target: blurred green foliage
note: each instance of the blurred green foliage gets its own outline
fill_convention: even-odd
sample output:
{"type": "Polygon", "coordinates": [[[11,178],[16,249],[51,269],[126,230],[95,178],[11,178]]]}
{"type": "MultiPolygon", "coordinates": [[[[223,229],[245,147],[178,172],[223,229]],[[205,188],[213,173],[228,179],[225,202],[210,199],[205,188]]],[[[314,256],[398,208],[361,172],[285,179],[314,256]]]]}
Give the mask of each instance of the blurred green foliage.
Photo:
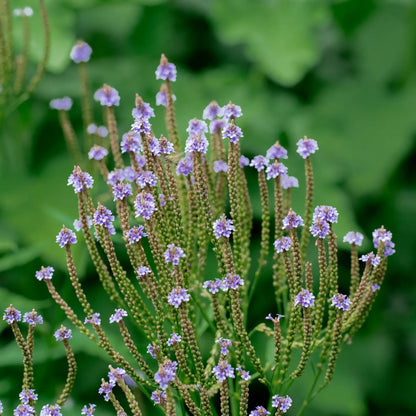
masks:
{"type": "MultiPolygon", "coordinates": [[[[314,158],[316,185],[315,203],[336,206],[341,214],[336,230],[340,238],[349,230],[362,230],[367,236],[366,252],[370,249],[371,231],[382,223],[393,232],[398,251],[391,261],[387,279],[368,322],[351,347],[343,350],[333,383],[312,404],[306,414],[353,416],[377,415],[396,416],[416,414],[414,394],[416,387],[416,286],[414,282],[416,231],[416,116],[416,5],[415,1],[361,0],[328,1],[308,0],[179,0],[173,1],[47,0],[51,31],[51,50],[47,73],[33,96],[0,124],[0,305],[2,310],[12,302],[21,310],[39,309],[47,322],[38,333],[35,351],[35,382],[43,402],[51,401],[66,375],[64,352],[51,338],[51,332],[59,326],[63,318],[33,274],[44,264],[57,268],[56,285],[64,296],[71,296],[71,287],[66,278],[64,254],[53,241],[61,225],[70,226],[77,215],[76,199],[65,182],[72,169],[55,113],[47,107],[50,99],[66,95],[73,97],[75,104],[70,116],[81,138],[80,87],[77,68],[69,60],[70,49],[78,38],[86,40],[94,49],[89,68],[92,91],[106,83],[119,89],[122,104],[116,111],[121,132],[128,131],[136,92],[153,105],[159,84],[153,76],[162,52],[178,67],[178,80],[174,85],[178,123],[183,140],[188,120],[202,115],[203,108],[214,98],[222,105],[230,100],[242,107],[243,153],[250,157],[262,153],[278,139],[289,150],[288,171],[300,179],[300,190],[294,192],[294,209],[302,211],[303,161],[294,155],[296,141],[305,134],[319,141],[320,150],[314,158]]],[[[96,402],[105,406],[97,394],[100,379],[106,372],[105,360],[92,360],[101,353],[85,340],[73,341],[80,365],[77,386],[65,414],[77,415],[85,402],[96,402]]],[[[19,390],[20,354],[5,324],[0,321],[0,398],[8,410],[15,406],[19,390]]],[[[75,253],[76,261],[98,311],[108,309],[105,297],[98,287],[84,248],[80,245],[75,253]]],[[[30,4],[36,10],[31,22],[31,69],[41,57],[43,34],[36,5],[30,4]]],[[[260,323],[267,310],[267,299],[255,299],[254,308],[258,308],[258,316],[252,322],[260,323]]],[[[156,108],[155,133],[165,133],[163,111],[156,108]]],[[[250,178],[256,216],[260,214],[259,196],[254,178],[250,178]]],[[[15,48],[21,47],[22,39],[18,19],[13,19],[15,48]]],[[[297,386],[292,398],[306,390],[306,382],[297,386]]],[[[99,107],[94,109],[96,123],[103,123],[99,107]]],[[[252,396],[252,407],[262,403],[260,394],[252,396]]],[[[348,254],[341,251],[340,258],[347,271],[348,254]]],[[[24,0],[12,0],[12,7],[26,6],[24,0]]],[[[266,293],[271,284],[266,273],[263,284],[266,293]]]]}

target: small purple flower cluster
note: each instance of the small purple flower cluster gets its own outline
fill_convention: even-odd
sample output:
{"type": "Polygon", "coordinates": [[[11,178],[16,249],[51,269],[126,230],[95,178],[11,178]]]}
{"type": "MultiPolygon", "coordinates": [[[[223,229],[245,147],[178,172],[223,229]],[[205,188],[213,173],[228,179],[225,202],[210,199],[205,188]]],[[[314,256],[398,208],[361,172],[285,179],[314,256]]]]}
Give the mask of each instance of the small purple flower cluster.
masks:
{"type": "Polygon", "coordinates": [[[286,413],[292,405],[292,400],[288,395],[284,396],[273,395],[272,400],[272,406],[276,408],[284,413],[286,413]]]}
{"type": "Polygon", "coordinates": [[[127,311],[121,308],[117,308],[119,309],[115,309],[115,313],[110,316],[109,321],[110,323],[114,323],[114,322],[118,323],[124,319],[122,318],[127,316],[127,311]]]}
{"type": "Polygon", "coordinates": [[[362,233],[350,231],[344,236],[343,241],[344,242],[346,242],[352,245],[353,244],[355,244],[357,246],[361,246],[364,237],[362,233]]]}
{"type": "Polygon", "coordinates": [[[312,307],[314,306],[315,297],[312,293],[305,289],[302,289],[295,297],[294,306],[300,305],[305,308],[312,307]]]}
{"type": "Polygon", "coordinates": [[[317,206],[314,211],[312,224],[310,227],[310,231],[313,236],[319,238],[324,239],[329,232],[331,228],[330,224],[338,222],[338,213],[336,208],[328,206],[317,206]]]}
{"type": "Polygon", "coordinates": [[[349,308],[351,303],[350,298],[343,294],[335,294],[331,299],[331,305],[337,307],[335,308],[340,309],[346,312],[349,308]]]}
{"type": "Polygon", "coordinates": [[[55,404],[56,405],[50,405],[48,404],[42,407],[42,408],[39,416],[62,416],[61,411],[60,413],[61,408],[59,405],[55,404]]]}
{"type": "Polygon", "coordinates": [[[181,336],[176,333],[172,333],[170,337],[166,342],[168,346],[171,346],[176,343],[181,342],[181,336]]]}
{"type": "Polygon", "coordinates": [[[93,185],[94,181],[90,174],[86,172],[82,172],[81,168],[79,166],[75,166],[73,170],[73,173],[69,176],[67,186],[72,185],[74,188],[75,193],[79,193],[88,189],[91,189],[93,185]]]}
{"type": "Polygon", "coordinates": [[[219,339],[214,342],[221,344],[220,345],[221,351],[221,355],[227,355],[229,351],[228,352],[228,348],[232,346],[232,344],[231,340],[221,337],[219,339]]]}
{"type": "Polygon", "coordinates": [[[85,318],[84,323],[85,324],[90,323],[93,325],[97,325],[97,326],[101,325],[100,313],[94,313],[85,318]]]}
{"type": "Polygon", "coordinates": [[[155,200],[152,194],[144,191],[138,193],[134,202],[135,212],[135,217],[142,216],[144,219],[149,220],[154,212],[157,211],[157,208],[155,200]]]}
{"type": "Polygon", "coordinates": [[[310,139],[305,136],[304,138],[299,140],[297,143],[298,149],[297,148],[297,153],[305,159],[315,152],[319,149],[316,141],[312,139],[310,139]]]}
{"type": "Polygon", "coordinates": [[[266,410],[263,406],[257,406],[256,409],[250,412],[249,416],[263,416],[270,415],[270,412],[266,410]]]}
{"type": "Polygon", "coordinates": [[[19,394],[19,400],[20,400],[22,404],[29,404],[30,401],[37,401],[38,399],[38,394],[36,394],[34,389],[24,389],[26,390],[22,390],[19,394]]]}
{"type": "Polygon", "coordinates": [[[217,366],[215,366],[212,370],[212,372],[219,381],[222,382],[226,380],[228,378],[235,378],[234,371],[233,367],[226,361],[224,360],[220,360],[217,366]]]}
{"type": "Polygon", "coordinates": [[[48,280],[52,279],[54,268],[50,266],[44,267],[42,266],[40,270],[35,273],[36,278],[40,281],[44,280],[48,280]]]}
{"type": "Polygon", "coordinates": [[[67,228],[64,225],[63,227],[59,233],[56,237],[56,242],[60,244],[58,245],[62,248],[66,246],[69,246],[78,242],[75,234],[72,230],[67,228]]]}
{"type": "Polygon", "coordinates": [[[222,237],[229,238],[230,238],[231,234],[235,229],[232,220],[225,217],[224,213],[220,218],[213,223],[213,228],[214,236],[218,239],[222,237]]]}
{"type": "Polygon", "coordinates": [[[71,329],[68,329],[62,325],[61,326],[56,332],[55,330],[54,337],[55,337],[57,341],[62,341],[65,339],[71,339],[72,337],[72,333],[71,329]]]}
{"type": "Polygon", "coordinates": [[[39,314],[33,309],[31,312],[26,312],[23,317],[22,321],[29,324],[29,325],[34,327],[35,326],[38,324],[43,324],[43,317],[39,314]]]}
{"type": "Polygon", "coordinates": [[[299,227],[304,225],[303,219],[299,216],[291,209],[290,209],[286,217],[284,217],[282,222],[283,224],[282,229],[293,230],[299,227]]]}
{"type": "Polygon", "coordinates": [[[163,365],[159,363],[159,368],[154,377],[155,382],[159,384],[162,390],[166,390],[171,382],[175,379],[176,375],[177,367],[177,362],[175,361],[166,360],[163,365]]]}
{"type": "Polygon", "coordinates": [[[211,294],[214,294],[221,290],[226,293],[230,289],[235,290],[244,285],[244,281],[239,275],[230,273],[221,280],[217,278],[215,281],[211,280],[205,281],[203,284],[203,288],[207,289],[211,294]]]}
{"type": "Polygon", "coordinates": [[[114,106],[118,106],[120,101],[120,97],[118,91],[114,88],[113,88],[108,85],[104,84],[101,88],[96,91],[94,95],[94,100],[98,101],[102,106],[110,107],[114,106]]]}
{"type": "Polygon", "coordinates": [[[374,230],[372,234],[373,238],[373,243],[376,249],[378,249],[381,241],[384,245],[384,256],[387,257],[395,253],[395,243],[392,242],[392,234],[391,232],[384,229],[384,227],[381,227],[381,228],[374,230]]]}
{"type": "Polygon", "coordinates": [[[97,208],[93,216],[93,221],[95,226],[99,226],[107,229],[110,234],[115,234],[116,232],[113,223],[114,219],[115,219],[110,210],[102,205],[101,203],[98,203],[97,208]]]}
{"type": "Polygon", "coordinates": [[[147,237],[145,230],[143,225],[133,226],[126,234],[126,237],[129,245],[139,242],[143,237],[147,237]]]}
{"type": "Polygon", "coordinates": [[[280,253],[284,251],[288,251],[291,247],[293,243],[291,237],[283,236],[285,237],[280,238],[275,240],[274,245],[276,253],[280,253]]]}
{"type": "Polygon", "coordinates": [[[178,309],[180,305],[184,302],[188,302],[190,298],[190,294],[187,293],[187,289],[181,288],[182,287],[177,287],[173,289],[172,290],[168,296],[168,303],[178,309]]]}
{"type": "Polygon", "coordinates": [[[164,253],[165,261],[167,263],[171,263],[175,266],[179,265],[180,259],[185,257],[186,256],[182,248],[174,245],[175,244],[168,244],[167,249],[164,253]]]}

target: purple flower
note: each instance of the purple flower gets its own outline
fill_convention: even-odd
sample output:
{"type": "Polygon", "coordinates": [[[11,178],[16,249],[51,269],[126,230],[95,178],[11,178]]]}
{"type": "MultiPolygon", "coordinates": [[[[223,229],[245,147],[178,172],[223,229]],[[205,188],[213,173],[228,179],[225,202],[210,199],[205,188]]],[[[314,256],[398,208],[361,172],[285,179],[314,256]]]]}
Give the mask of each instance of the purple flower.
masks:
{"type": "Polygon", "coordinates": [[[141,151],[142,147],[141,139],[140,135],[134,132],[131,131],[125,134],[124,133],[122,140],[120,144],[122,154],[123,153],[131,152],[134,153],[138,153],[141,151]]]}
{"type": "Polygon", "coordinates": [[[272,317],[270,313],[269,315],[267,315],[265,319],[271,320],[274,323],[279,323],[281,318],[284,318],[284,315],[277,314],[275,318],[272,317]]]}
{"type": "Polygon", "coordinates": [[[166,402],[167,396],[165,391],[157,389],[158,390],[153,391],[151,395],[151,399],[155,402],[153,403],[156,404],[162,405],[166,402]]]}
{"type": "Polygon", "coordinates": [[[166,205],[166,202],[164,194],[159,194],[158,198],[159,197],[160,206],[163,207],[166,205]]]}
{"type": "Polygon", "coordinates": [[[167,340],[167,344],[168,346],[172,346],[174,343],[181,342],[181,336],[176,333],[172,333],[171,337],[167,340]]]}
{"type": "Polygon", "coordinates": [[[134,202],[135,212],[135,217],[142,216],[144,219],[149,220],[151,216],[157,209],[155,200],[152,194],[143,191],[138,193],[134,202]]]}
{"type": "Polygon", "coordinates": [[[166,264],[171,262],[175,266],[179,265],[180,258],[184,258],[186,256],[182,248],[174,245],[175,244],[168,244],[167,249],[164,254],[166,264]]]}
{"type": "Polygon", "coordinates": [[[281,184],[283,188],[284,189],[288,189],[292,187],[299,187],[299,183],[297,178],[293,176],[282,175],[281,180],[281,184]]]}
{"type": "Polygon", "coordinates": [[[243,370],[241,366],[239,364],[236,369],[240,374],[242,379],[246,381],[248,381],[251,377],[249,373],[249,371],[243,370]]]}
{"type": "Polygon", "coordinates": [[[38,400],[38,395],[36,394],[34,389],[29,389],[25,390],[22,390],[19,394],[19,398],[22,404],[29,404],[29,401],[34,401],[38,400]]]}
{"type": "Polygon", "coordinates": [[[310,139],[305,136],[304,138],[299,140],[297,143],[298,149],[297,148],[297,153],[303,157],[305,159],[315,152],[319,149],[316,141],[312,139],[310,139]]]}
{"type": "Polygon", "coordinates": [[[16,416],[30,416],[35,414],[35,409],[31,406],[27,404],[19,404],[13,412],[13,415],[16,416]]]}
{"type": "Polygon", "coordinates": [[[222,290],[229,290],[227,289],[237,290],[239,287],[244,285],[244,281],[239,275],[230,273],[224,278],[223,283],[222,290]]]}
{"type": "Polygon", "coordinates": [[[57,341],[62,341],[65,339],[71,339],[72,337],[72,333],[71,329],[68,329],[62,325],[61,326],[56,332],[55,330],[54,337],[55,337],[57,341]]]}
{"type": "Polygon", "coordinates": [[[375,267],[379,265],[381,260],[379,256],[373,254],[375,253],[371,252],[365,255],[362,255],[359,259],[364,262],[368,263],[369,262],[375,267]]]}
{"type": "Polygon", "coordinates": [[[48,280],[52,279],[54,268],[50,266],[45,267],[41,266],[41,269],[35,273],[36,278],[40,281],[46,279],[44,280],[48,280]]]}
{"type": "Polygon", "coordinates": [[[256,409],[250,412],[249,416],[265,416],[271,414],[262,406],[257,406],[256,409]]]}
{"type": "Polygon", "coordinates": [[[8,308],[6,308],[3,316],[3,320],[7,320],[5,321],[9,324],[12,324],[13,322],[17,322],[21,320],[21,312],[13,307],[11,304],[8,308]]]}
{"type": "Polygon", "coordinates": [[[373,284],[372,284],[371,288],[373,293],[380,289],[380,285],[376,283],[375,283],[373,284]]]}
{"type": "Polygon", "coordinates": [[[110,382],[106,382],[103,378],[102,381],[101,386],[98,391],[100,393],[98,394],[104,395],[104,399],[105,401],[109,401],[110,399],[110,393],[112,393],[112,389],[116,385],[110,382]]]}
{"type": "Polygon", "coordinates": [[[339,309],[346,311],[349,309],[351,302],[347,295],[339,294],[335,294],[331,299],[331,305],[334,306],[339,309]]]}
{"type": "Polygon", "coordinates": [[[290,209],[287,216],[283,219],[282,223],[283,223],[282,229],[287,229],[292,230],[304,225],[303,220],[300,216],[296,215],[296,213],[291,209],[290,209]]]}
{"type": "Polygon", "coordinates": [[[97,129],[97,135],[103,138],[107,137],[108,135],[108,129],[104,126],[99,126],[97,129]]]}
{"type": "Polygon", "coordinates": [[[350,244],[354,244],[361,247],[364,236],[361,233],[357,232],[349,231],[345,236],[344,235],[343,242],[346,242],[350,244]]]}
{"type": "Polygon", "coordinates": [[[220,337],[219,339],[215,341],[215,342],[220,344],[221,352],[222,355],[227,355],[229,351],[228,352],[228,348],[232,346],[232,344],[231,340],[220,337]]]}
{"type": "Polygon", "coordinates": [[[223,107],[223,115],[226,120],[230,120],[231,118],[235,118],[234,119],[239,117],[243,115],[242,114],[241,107],[232,103],[233,102],[229,102],[226,106],[223,107]]]}
{"type": "Polygon", "coordinates": [[[288,251],[292,245],[292,241],[291,237],[283,237],[279,239],[275,239],[274,246],[277,253],[280,253],[284,251],[288,251]]]}
{"type": "Polygon", "coordinates": [[[244,137],[241,128],[237,126],[230,123],[222,130],[222,137],[223,139],[228,138],[231,144],[232,143],[238,143],[240,138],[244,137]]]}
{"type": "Polygon", "coordinates": [[[216,293],[221,289],[223,284],[222,280],[218,279],[214,280],[216,281],[211,280],[205,281],[203,284],[203,288],[207,289],[211,294],[215,294],[216,293]]]}
{"type": "Polygon", "coordinates": [[[33,309],[31,312],[28,312],[24,314],[23,318],[23,322],[27,323],[31,326],[35,326],[38,324],[43,324],[43,317],[39,314],[33,309]]]}
{"type": "Polygon", "coordinates": [[[97,326],[101,325],[100,313],[94,313],[85,318],[84,323],[85,324],[90,323],[97,326]]]}
{"type": "MultiPolygon", "coordinates": [[[[81,220],[77,219],[75,219],[73,223],[74,228],[76,232],[79,232],[82,228],[82,224],[81,220]]],[[[92,228],[90,227],[94,224],[93,223],[90,216],[87,216],[87,222],[88,228],[92,228]]]]}
{"type": "Polygon", "coordinates": [[[228,171],[228,167],[227,163],[221,160],[216,160],[218,161],[214,161],[213,166],[213,170],[217,173],[221,172],[219,171],[226,172],[228,171]]]}
{"type": "Polygon", "coordinates": [[[150,104],[145,102],[137,95],[136,94],[135,107],[132,111],[132,115],[134,118],[147,119],[147,120],[150,118],[155,117],[154,111],[150,105],[150,104]]]}
{"type": "Polygon", "coordinates": [[[240,168],[244,168],[244,167],[249,165],[250,161],[249,160],[246,156],[242,155],[240,157],[240,168]]]}
{"type": "Polygon", "coordinates": [[[69,176],[68,180],[67,185],[72,185],[74,188],[75,193],[79,193],[83,191],[85,191],[92,188],[94,181],[90,174],[86,172],[82,172],[81,168],[79,166],[75,166],[73,170],[73,173],[69,176]]]}
{"type": "Polygon", "coordinates": [[[137,174],[136,180],[136,184],[142,189],[146,187],[146,186],[153,187],[157,185],[157,177],[151,171],[145,170],[137,174]]]}
{"type": "Polygon", "coordinates": [[[146,164],[145,158],[144,155],[140,154],[136,154],[135,157],[137,164],[142,168],[144,168],[146,164]]]}
{"type": "Polygon", "coordinates": [[[135,133],[140,134],[150,134],[151,130],[151,125],[148,120],[149,119],[143,119],[137,118],[131,126],[132,129],[135,133]]]}
{"type": "Polygon", "coordinates": [[[391,232],[384,229],[384,227],[381,227],[381,228],[374,230],[372,236],[373,234],[373,241],[375,248],[379,249],[379,243],[380,241],[384,243],[384,256],[386,257],[391,255],[395,253],[395,243],[392,242],[392,234],[391,232]]]}
{"type": "Polygon", "coordinates": [[[148,141],[149,149],[152,154],[158,157],[159,155],[160,157],[162,153],[162,149],[159,140],[155,137],[151,137],[148,141]]]}
{"type": "Polygon", "coordinates": [[[144,229],[143,225],[133,226],[126,234],[126,237],[128,241],[128,244],[132,244],[136,242],[139,242],[143,237],[147,237],[147,235],[144,229]]]}
{"type": "Polygon", "coordinates": [[[233,223],[231,219],[226,219],[225,214],[223,214],[218,220],[214,221],[213,225],[213,229],[214,235],[218,240],[221,237],[230,238],[231,234],[235,229],[233,225],[233,223]]]}
{"type": "Polygon", "coordinates": [[[50,101],[49,105],[51,109],[59,110],[68,111],[71,109],[73,102],[71,98],[66,96],[62,98],[60,98],[54,99],[50,101]]]}
{"type": "MultiPolygon", "coordinates": [[[[167,96],[167,92],[166,90],[161,88],[161,92],[160,90],[156,95],[156,105],[161,105],[165,107],[165,109],[168,105],[167,96]]],[[[174,102],[176,101],[176,97],[173,93],[172,95],[172,101],[174,102]]],[[[162,87],[164,86],[163,84],[162,87]]]]}
{"type": "Polygon", "coordinates": [[[83,407],[81,411],[81,415],[88,416],[92,416],[94,414],[96,405],[94,404],[89,404],[89,406],[88,408],[85,404],[83,407]]]}
{"type": "Polygon", "coordinates": [[[339,215],[335,207],[327,206],[321,205],[323,206],[317,206],[314,211],[313,216],[313,221],[315,221],[319,218],[323,221],[330,223],[336,223],[338,220],[338,215],[339,215]]]}
{"type": "Polygon", "coordinates": [[[154,379],[156,383],[158,383],[163,390],[166,390],[169,384],[170,383],[175,379],[176,375],[177,366],[177,362],[175,361],[166,360],[164,364],[165,365],[159,364],[159,368],[157,373],[155,375],[154,379]]]}
{"type": "Polygon", "coordinates": [[[250,163],[250,166],[254,167],[258,172],[259,172],[264,169],[267,165],[268,163],[268,159],[265,157],[261,155],[258,155],[254,157],[250,163]]]}
{"type": "Polygon", "coordinates": [[[118,182],[117,184],[112,187],[113,199],[114,201],[119,200],[123,200],[132,195],[133,194],[132,187],[129,183],[118,182]]]}
{"type": "Polygon", "coordinates": [[[166,139],[162,134],[159,141],[160,145],[160,150],[162,154],[168,155],[175,152],[175,150],[173,144],[166,139]]]}
{"type": "Polygon", "coordinates": [[[103,147],[98,145],[94,145],[90,150],[88,154],[88,158],[90,159],[101,160],[106,156],[108,155],[108,150],[103,147]]]}
{"type": "Polygon", "coordinates": [[[119,182],[125,180],[125,173],[123,169],[119,169],[115,168],[114,170],[109,172],[107,176],[107,184],[114,186],[115,185],[119,182]]]}
{"type": "Polygon", "coordinates": [[[330,228],[329,223],[325,221],[320,218],[317,218],[310,227],[310,233],[315,237],[323,239],[330,232],[330,228]]]}
{"type": "Polygon", "coordinates": [[[60,413],[61,407],[58,405],[50,405],[48,404],[42,407],[42,408],[39,416],[62,416],[61,411],[60,413]]]}
{"type": "Polygon", "coordinates": [[[94,100],[98,101],[103,106],[111,107],[114,106],[118,106],[120,101],[120,97],[118,91],[115,89],[104,83],[103,87],[97,90],[94,95],[94,100]]]}
{"type": "Polygon", "coordinates": [[[92,48],[85,42],[81,40],[79,40],[73,47],[70,53],[70,58],[77,64],[81,62],[88,62],[90,58],[92,52],[92,48]]]}
{"type": "Polygon", "coordinates": [[[220,133],[225,127],[227,123],[226,122],[224,119],[218,119],[210,121],[209,130],[211,134],[218,133],[220,133]]]}
{"type": "Polygon", "coordinates": [[[280,410],[284,413],[286,413],[289,408],[290,408],[292,404],[292,400],[288,395],[284,396],[280,396],[276,395],[272,397],[272,406],[280,410]]]}
{"type": "Polygon", "coordinates": [[[121,308],[117,308],[119,309],[115,309],[115,313],[110,316],[109,321],[111,323],[115,323],[113,322],[119,323],[123,318],[123,317],[127,316],[127,312],[123,309],[121,308]]]}
{"type": "Polygon", "coordinates": [[[224,381],[228,378],[226,377],[235,378],[234,371],[232,367],[228,362],[224,360],[220,360],[218,365],[213,368],[212,372],[219,381],[222,382],[224,381]]]}
{"type": "Polygon", "coordinates": [[[186,153],[193,152],[197,152],[205,154],[207,153],[209,144],[207,139],[204,133],[197,134],[199,135],[192,134],[187,138],[186,142],[185,151],[186,153]]]}
{"type": "Polygon", "coordinates": [[[213,120],[217,117],[222,117],[223,115],[223,108],[220,107],[216,101],[212,101],[203,111],[203,119],[213,120]]]}
{"type": "Polygon", "coordinates": [[[168,296],[168,303],[176,308],[177,308],[184,302],[185,302],[189,301],[190,297],[191,296],[187,293],[187,289],[181,288],[182,287],[177,287],[173,289],[172,290],[168,296]]]}
{"type": "Polygon", "coordinates": [[[266,157],[269,159],[286,159],[288,158],[287,154],[287,150],[282,146],[281,146],[279,142],[277,142],[267,150],[266,157]]]}
{"type": "Polygon", "coordinates": [[[305,289],[302,289],[295,297],[294,306],[300,305],[305,308],[311,307],[315,306],[314,305],[315,296],[312,293],[305,289]]]}
{"type": "Polygon", "coordinates": [[[115,230],[112,222],[114,221],[114,217],[109,209],[105,207],[100,203],[98,203],[98,205],[93,217],[94,225],[103,227],[107,229],[110,234],[115,234],[115,230]]]}
{"type": "Polygon", "coordinates": [[[87,133],[90,134],[95,134],[97,132],[97,128],[96,124],[92,123],[87,126],[87,133]]]}
{"type": "Polygon", "coordinates": [[[158,345],[152,344],[148,344],[147,349],[147,353],[149,353],[152,357],[152,358],[156,359],[158,354],[160,351],[160,347],[158,345]]]}
{"type": "Polygon", "coordinates": [[[188,124],[188,128],[185,130],[187,131],[189,135],[197,135],[202,134],[208,132],[208,128],[206,123],[204,122],[206,121],[199,120],[197,118],[191,119],[188,124]]]}
{"type": "Polygon", "coordinates": [[[109,373],[108,374],[109,382],[115,384],[116,384],[119,379],[124,380],[125,376],[126,376],[126,372],[124,369],[120,368],[114,368],[116,369],[111,369],[109,373]]]}
{"type": "Polygon", "coordinates": [[[151,271],[148,267],[144,266],[139,266],[137,270],[137,274],[138,274],[137,278],[140,279],[142,277],[147,275],[151,273],[151,271]]]}
{"type": "Polygon", "coordinates": [[[176,167],[176,172],[177,176],[181,175],[188,176],[192,171],[193,173],[193,161],[191,153],[187,153],[185,157],[179,160],[179,161],[176,167]]]}
{"type": "Polygon", "coordinates": [[[156,70],[155,72],[156,76],[156,79],[169,80],[173,82],[176,81],[176,76],[177,72],[176,67],[173,63],[169,63],[167,59],[163,53],[161,56],[160,64],[156,70]]]}
{"type": "Polygon", "coordinates": [[[278,177],[278,176],[282,176],[286,175],[287,171],[287,167],[282,163],[279,162],[278,163],[276,159],[272,164],[268,166],[266,170],[267,176],[267,180],[278,177]]]}
{"type": "Polygon", "coordinates": [[[69,246],[78,242],[75,234],[72,230],[67,228],[64,225],[63,227],[59,233],[56,237],[56,242],[60,244],[58,245],[62,248],[66,246],[69,246]]]}

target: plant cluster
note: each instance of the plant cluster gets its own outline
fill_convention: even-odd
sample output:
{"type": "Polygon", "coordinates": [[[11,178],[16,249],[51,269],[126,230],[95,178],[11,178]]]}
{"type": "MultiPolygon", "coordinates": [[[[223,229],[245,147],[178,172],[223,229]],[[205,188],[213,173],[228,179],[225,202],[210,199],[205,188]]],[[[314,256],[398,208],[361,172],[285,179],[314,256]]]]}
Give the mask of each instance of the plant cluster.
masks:
{"type": "MultiPolygon", "coordinates": [[[[78,317],[71,305],[75,299],[64,300],[53,283],[53,268],[47,265],[36,272],[36,278],[45,283],[52,297],[65,313],[73,329],[62,326],[55,333],[55,338],[63,343],[68,361],[68,377],[62,392],[54,404],[45,404],[40,411],[40,416],[59,415],[76,381],[76,361],[69,342],[75,328],[105,351],[112,362],[107,379],[97,380],[97,392],[113,405],[117,415],[142,415],[141,403],[146,397],[165,414],[220,415],[280,415],[292,411],[301,416],[311,400],[332,380],[339,351],[363,325],[385,276],[388,257],[395,252],[391,233],[382,227],[373,232],[375,251],[359,257],[358,250],[364,236],[350,231],[343,239],[351,245],[351,273],[349,294],[340,293],[335,226],[338,220],[338,211],[332,206],[313,206],[313,179],[312,156],[318,149],[318,142],[305,136],[297,142],[297,152],[305,161],[305,207],[302,217],[291,208],[291,191],[299,185],[282,161],[288,158],[287,150],[277,142],[263,155],[255,156],[251,161],[241,154],[240,145],[243,133],[237,122],[243,110],[231,102],[223,107],[212,101],[203,111],[203,119],[190,119],[184,149],[176,123],[173,88],[177,73],[175,66],[163,54],[155,76],[163,81],[156,103],[165,107],[167,136],[155,136],[150,123],[155,111],[136,94],[131,128],[120,140],[115,112],[120,100],[118,92],[108,84],[97,90],[93,97],[104,109],[105,126],[94,125],[86,67],[93,49],[80,40],[71,52],[72,61],[80,65],[85,142],[89,149],[87,161],[68,116],[73,101],[67,97],[51,100],[51,107],[57,110],[69,150],[76,164],[67,182],[76,193],[79,215],[71,229],[64,225],[55,239],[66,254],[68,274],[84,316],[78,317]],[[114,308],[109,315],[94,309],[80,281],[72,249],[79,239],[86,245],[100,281],[114,308]],[[247,322],[260,279],[266,279],[264,268],[272,248],[273,283],[275,307],[265,319],[272,323],[261,322],[249,333],[247,322]],[[245,173],[250,166],[257,170],[262,209],[261,245],[258,262],[253,273],[251,250],[253,215],[245,173]],[[308,365],[314,372],[314,380],[306,397],[291,397],[291,386],[304,372],[308,365]],[[250,386],[256,380],[269,390],[269,403],[258,403],[256,409],[249,409],[250,386]],[[108,207],[93,198],[92,191],[98,176],[103,177],[113,201],[108,207]],[[128,354],[115,349],[107,331],[107,323],[118,326],[128,354]],[[315,275],[306,251],[313,241],[319,273],[315,275]],[[252,335],[259,331],[264,343],[273,345],[272,349],[256,348],[252,335]],[[147,340],[147,352],[140,350],[135,341],[138,336],[147,340]],[[207,273],[207,261],[217,263],[217,274],[207,273]],[[123,244],[115,243],[117,234],[121,234],[123,244]],[[128,260],[126,264],[119,259],[126,253],[128,260]]],[[[23,355],[24,371],[20,404],[13,410],[16,416],[35,415],[37,398],[34,388],[33,365],[34,328],[44,320],[34,311],[23,314],[11,304],[4,313],[23,355]],[[21,330],[20,320],[29,326],[25,337],[21,330]]],[[[91,404],[82,408],[81,415],[92,415],[97,405],[91,404]]]]}

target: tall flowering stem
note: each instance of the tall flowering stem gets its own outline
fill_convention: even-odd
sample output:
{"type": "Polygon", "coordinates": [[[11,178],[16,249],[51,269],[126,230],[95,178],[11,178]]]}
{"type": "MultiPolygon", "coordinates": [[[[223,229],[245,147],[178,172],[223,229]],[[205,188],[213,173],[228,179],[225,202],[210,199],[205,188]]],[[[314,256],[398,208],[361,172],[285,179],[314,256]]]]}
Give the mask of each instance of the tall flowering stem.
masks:
{"type": "Polygon", "coordinates": [[[118,135],[116,119],[115,120],[114,110],[113,106],[105,106],[105,115],[108,127],[111,143],[111,147],[116,167],[120,169],[124,169],[124,163],[122,159],[120,151],[118,135]]]}
{"type": "Polygon", "coordinates": [[[65,385],[63,390],[59,398],[56,403],[57,405],[61,406],[67,401],[75,383],[76,373],[77,368],[76,363],[75,356],[69,343],[68,339],[64,338],[63,343],[65,348],[68,366],[68,373],[65,385]]]}
{"type": "Polygon", "coordinates": [[[312,218],[313,196],[314,186],[314,182],[312,165],[310,157],[306,157],[305,162],[306,193],[305,199],[304,220],[304,226],[302,230],[301,239],[301,243],[300,250],[302,259],[305,258],[310,236],[309,232],[309,228],[311,224],[312,218]]]}

